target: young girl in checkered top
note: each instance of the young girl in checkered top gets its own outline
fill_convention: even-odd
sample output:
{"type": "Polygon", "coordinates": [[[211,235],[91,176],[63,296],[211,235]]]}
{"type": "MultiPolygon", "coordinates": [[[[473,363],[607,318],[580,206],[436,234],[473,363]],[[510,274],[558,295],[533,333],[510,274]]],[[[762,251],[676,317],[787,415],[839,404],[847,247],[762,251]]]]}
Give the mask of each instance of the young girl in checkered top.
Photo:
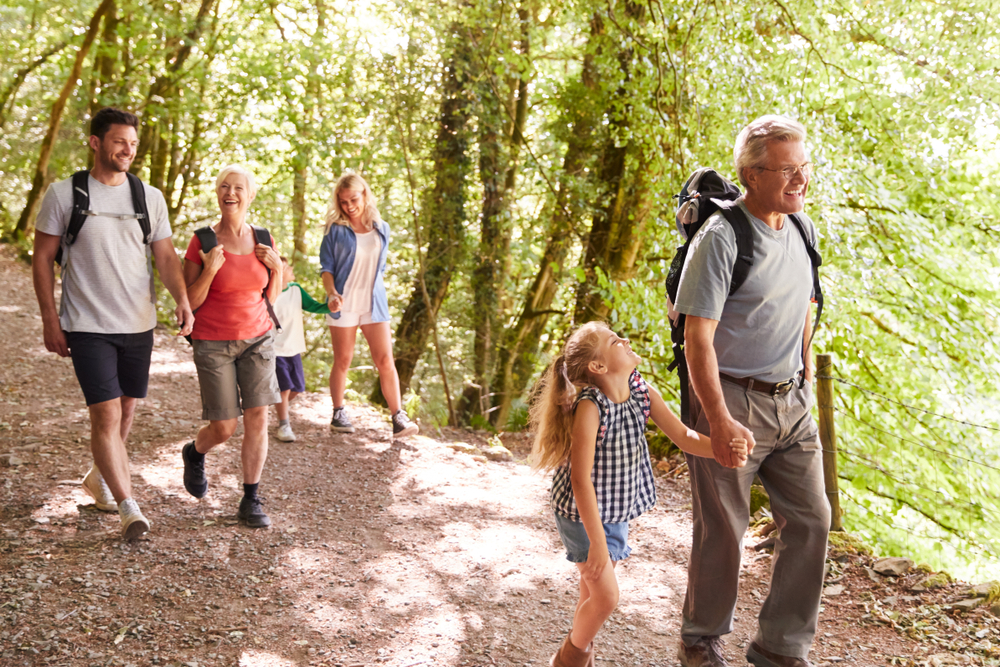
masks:
{"type": "MultiPolygon", "coordinates": [[[[567,550],[567,558],[580,569],[580,595],[570,633],[549,663],[554,667],[584,667],[594,664],[593,638],[618,604],[619,592],[614,569],[617,562],[629,556],[631,550],[627,544],[628,523],[655,505],[656,495],[645,432],[649,417],[687,454],[712,457],[711,440],[684,426],[666,405],[660,394],[643,380],[636,369],[640,359],[628,343],[602,322],[589,322],[575,331],[545,375],[541,396],[531,410],[536,435],[531,456],[537,469],[555,469],[550,499],[560,536],[567,550]]],[[[745,463],[747,449],[745,440],[733,440],[730,445],[745,463]]]]}

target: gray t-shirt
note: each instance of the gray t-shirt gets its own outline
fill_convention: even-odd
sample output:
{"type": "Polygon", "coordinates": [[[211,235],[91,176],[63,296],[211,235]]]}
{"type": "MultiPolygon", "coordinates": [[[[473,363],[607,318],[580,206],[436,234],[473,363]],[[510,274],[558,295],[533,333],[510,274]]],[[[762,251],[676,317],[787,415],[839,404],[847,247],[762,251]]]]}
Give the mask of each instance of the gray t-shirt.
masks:
{"type": "MultiPolygon", "coordinates": [[[[136,218],[121,219],[97,215],[88,216],[74,245],[63,247],[62,295],[60,307],[60,324],[64,331],[115,334],[144,332],[156,327],[156,317],[154,284],[150,254],[144,245],[140,224],[136,218]]],[[[67,229],[73,205],[72,178],[51,185],[44,198],[36,222],[36,229],[49,235],[63,236],[67,229]]],[[[119,214],[135,214],[128,181],[116,187],[104,185],[89,175],[90,210],[100,213],[119,214]]],[[[144,184],[151,227],[150,243],[170,237],[171,233],[164,196],[156,189],[144,184]]]]}
{"type": "MultiPolygon", "coordinates": [[[[812,267],[805,245],[794,223],[786,217],[782,230],[774,230],[749,212],[740,200],[739,205],[751,223],[754,240],[754,263],[744,284],[730,297],[728,293],[737,250],[734,230],[719,212],[710,217],[692,240],[679,284],[676,308],[682,313],[718,321],[714,344],[720,371],[736,377],[752,377],[763,381],[778,382],[792,378],[802,367],[802,335],[812,293],[812,267]]],[[[816,247],[817,237],[814,225],[806,215],[800,214],[812,245],[816,247]]]]}

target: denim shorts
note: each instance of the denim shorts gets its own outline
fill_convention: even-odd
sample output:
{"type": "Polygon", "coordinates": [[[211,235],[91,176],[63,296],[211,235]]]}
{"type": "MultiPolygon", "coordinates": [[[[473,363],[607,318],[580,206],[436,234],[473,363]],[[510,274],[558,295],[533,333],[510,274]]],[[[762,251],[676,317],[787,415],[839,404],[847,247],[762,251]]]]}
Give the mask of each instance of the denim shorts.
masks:
{"type": "MultiPolygon", "coordinates": [[[[583,563],[587,561],[589,552],[590,542],[583,523],[571,520],[555,514],[556,526],[563,543],[567,550],[567,560],[574,563],[583,563]]],[[[628,529],[628,522],[603,524],[610,560],[617,562],[629,557],[632,549],[627,545],[628,529]]]]}

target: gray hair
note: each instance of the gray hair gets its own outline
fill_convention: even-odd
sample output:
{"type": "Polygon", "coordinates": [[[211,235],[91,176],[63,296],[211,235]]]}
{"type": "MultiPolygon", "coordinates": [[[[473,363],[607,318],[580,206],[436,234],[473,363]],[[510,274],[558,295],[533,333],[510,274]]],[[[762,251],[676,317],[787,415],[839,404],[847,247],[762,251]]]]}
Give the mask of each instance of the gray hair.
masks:
{"type": "Polygon", "coordinates": [[[215,187],[217,191],[228,175],[236,173],[243,176],[247,182],[247,186],[251,196],[255,196],[257,192],[257,187],[253,173],[244,166],[236,164],[231,164],[224,167],[219,173],[217,177],[215,187]]]}
{"type": "Polygon", "coordinates": [[[746,188],[747,182],[743,173],[745,169],[758,166],[766,159],[768,141],[805,141],[806,135],[806,128],[796,120],[780,115],[765,115],[756,119],[743,128],[736,140],[733,153],[735,166],[739,181],[746,188]]]}

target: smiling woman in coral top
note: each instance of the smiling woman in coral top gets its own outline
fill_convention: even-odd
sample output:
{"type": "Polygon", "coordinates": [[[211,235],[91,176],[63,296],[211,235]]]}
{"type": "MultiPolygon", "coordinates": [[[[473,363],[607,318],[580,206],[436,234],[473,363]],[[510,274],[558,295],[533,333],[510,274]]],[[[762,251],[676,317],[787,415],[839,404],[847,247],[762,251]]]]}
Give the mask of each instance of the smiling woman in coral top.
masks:
{"type": "Polygon", "coordinates": [[[194,497],[203,498],[209,489],[204,466],[206,452],[230,439],[235,431],[241,414],[244,420],[244,432],[241,452],[245,492],[237,516],[240,522],[251,527],[268,527],[271,521],[263,511],[257,490],[268,450],[267,433],[268,406],[281,402],[276,377],[272,327],[264,295],[273,303],[282,289],[280,256],[272,247],[256,242],[254,230],[246,221],[248,208],[257,193],[253,173],[238,165],[224,167],[217,178],[216,189],[221,218],[212,228],[218,243],[206,253],[197,235],[193,236],[185,256],[184,272],[192,307],[198,312],[192,335],[195,364],[198,372],[203,409],[202,418],[209,421],[182,450],[185,489],[194,497]]]}

